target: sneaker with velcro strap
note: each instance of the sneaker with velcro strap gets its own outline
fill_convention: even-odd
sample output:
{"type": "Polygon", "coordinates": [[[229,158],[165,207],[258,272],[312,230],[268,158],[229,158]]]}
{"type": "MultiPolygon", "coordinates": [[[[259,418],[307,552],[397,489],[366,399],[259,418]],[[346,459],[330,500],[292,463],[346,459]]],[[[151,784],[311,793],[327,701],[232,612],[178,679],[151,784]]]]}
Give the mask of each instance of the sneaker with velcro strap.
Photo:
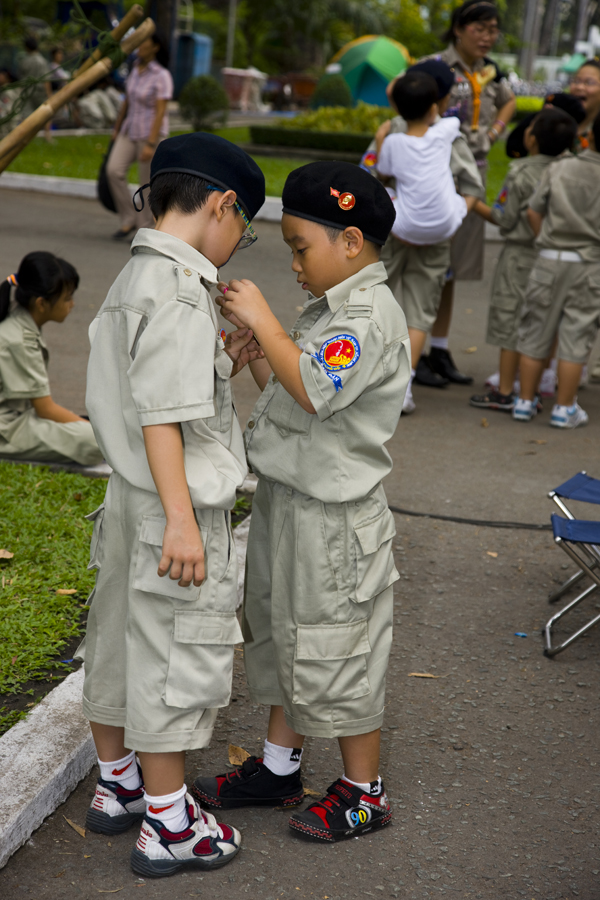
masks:
{"type": "Polygon", "coordinates": [[[300,805],[304,798],[304,793],[300,769],[290,775],[278,776],[265,766],[262,759],[251,755],[242,765],[235,768],[232,772],[212,777],[197,777],[192,787],[192,794],[205,805],[212,808],[227,809],[245,807],[294,807],[300,805]]]}
{"type": "MultiPolygon", "coordinates": [[[[349,783],[343,779],[339,779],[327,788],[327,794],[320,800],[312,803],[304,810],[296,813],[290,818],[289,823],[291,829],[308,839],[317,841],[334,842],[359,836],[391,823],[392,811],[382,783],[377,794],[366,793],[363,789],[349,783]]],[[[373,782],[373,789],[377,787],[377,782],[373,782]]]]}
{"type": "Polygon", "coordinates": [[[188,827],[177,833],[173,833],[160,820],[146,815],[142,823],[140,835],[130,857],[131,868],[137,874],[144,877],[158,877],[171,875],[182,870],[208,870],[220,868],[230,862],[239,851],[241,844],[241,833],[234,827],[217,822],[212,814],[203,812],[190,793],[185,794],[188,827]]]}
{"type": "MultiPolygon", "coordinates": [[[[94,797],[86,815],[86,828],[93,832],[110,835],[114,835],[122,833],[141,820],[145,814],[146,808],[143,784],[133,790],[127,790],[117,782],[111,782],[98,778],[94,797]]],[[[138,770],[141,778],[141,771],[138,764],[138,770]]]]}

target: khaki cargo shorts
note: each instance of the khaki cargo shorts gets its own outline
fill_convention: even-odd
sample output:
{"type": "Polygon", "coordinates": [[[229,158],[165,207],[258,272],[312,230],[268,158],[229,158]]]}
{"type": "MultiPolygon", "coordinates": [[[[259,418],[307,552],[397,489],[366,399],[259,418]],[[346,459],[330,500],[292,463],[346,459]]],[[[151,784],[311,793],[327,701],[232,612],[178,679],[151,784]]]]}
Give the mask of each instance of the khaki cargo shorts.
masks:
{"type": "Polygon", "coordinates": [[[326,737],[367,733],[382,726],[386,673],[392,638],[393,614],[393,583],[399,577],[394,565],[391,546],[396,527],[381,485],[363,501],[328,505],[274,482],[260,479],[253,503],[247,555],[246,588],[243,612],[244,656],[251,698],[257,703],[283,706],[287,724],[299,734],[326,737]]]}
{"type": "Polygon", "coordinates": [[[490,306],[488,316],[486,343],[513,351],[517,351],[518,334],[523,306],[530,273],[538,255],[534,248],[521,247],[516,244],[504,243],[493,277],[490,306]]]}
{"type": "Polygon", "coordinates": [[[521,353],[535,359],[545,359],[551,352],[555,336],[558,331],[558,343],[557,358],[578,364],[586,364],[595,340],[600,322],[600,262],[570,262],[548,259],[538,256],[530,275],[524,304],[517,349],[521,353]]]}
{"type": "Polygon", "coordinates": [[[436,319],[441,300],[442,292],[450,262],[450,241],[428,246],[413,247],[402,244],[391,234],[382,250],[381,259],[385,266],[388,276],[388,285],[405,314],[408,327],[429,333],[436,319]]]}
{"type": "Polygon", "coordinates": [[[243,640],[235,612],[237,597],[237,559],[232,537],[229,513],[222,510],[195,510],[205,549],[206,578],[201,587],[180,587],[176,581],[157,575],[166,520],[158,495],[135,488],[115,472],[110,478],[104,504],[89,517],[95,519],[89,566],[97,570],[85,640],[77,653],[85,662],[83,713],[93,722],[125,728],[125,747],[138,751],[171,752],[208,746],[219,707],[227,706],[230,700],[234,644],[243,640]]]}

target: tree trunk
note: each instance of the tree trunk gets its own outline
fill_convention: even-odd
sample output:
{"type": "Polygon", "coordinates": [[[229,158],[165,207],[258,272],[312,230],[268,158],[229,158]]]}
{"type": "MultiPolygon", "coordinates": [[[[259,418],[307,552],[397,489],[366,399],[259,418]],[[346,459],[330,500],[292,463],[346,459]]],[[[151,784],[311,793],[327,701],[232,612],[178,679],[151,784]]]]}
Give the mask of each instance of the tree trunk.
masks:
{"type": "Polygon", "coordinates": [[[539,53],[542,57],[551,55],[553,42],[553,38],[557,22],[557,18],[560,12],[560,6],[561,0],[549,0],[544,15],[539,46],[539,53]]]}

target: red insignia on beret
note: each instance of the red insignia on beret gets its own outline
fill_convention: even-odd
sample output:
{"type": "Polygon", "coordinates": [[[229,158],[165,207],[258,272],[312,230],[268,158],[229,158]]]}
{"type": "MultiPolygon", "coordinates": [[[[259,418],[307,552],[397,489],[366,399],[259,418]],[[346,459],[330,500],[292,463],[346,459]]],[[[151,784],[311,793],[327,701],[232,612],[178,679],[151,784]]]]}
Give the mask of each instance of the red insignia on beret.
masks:
{"type": "Polygon", "coordinates": [[[339,196],[338,203],[339,206],[342,210],[347,211],[351,210],[355,205],[356,201],[355,197],[352,193],[348,192],[344,192],[339,196]]]}
{"type": "Polygon", "coordinates": [[[340,191],[337,190],[331,187],[330,188],[330,196],[338,197],[339,199],[340,195],[340,191]]]}

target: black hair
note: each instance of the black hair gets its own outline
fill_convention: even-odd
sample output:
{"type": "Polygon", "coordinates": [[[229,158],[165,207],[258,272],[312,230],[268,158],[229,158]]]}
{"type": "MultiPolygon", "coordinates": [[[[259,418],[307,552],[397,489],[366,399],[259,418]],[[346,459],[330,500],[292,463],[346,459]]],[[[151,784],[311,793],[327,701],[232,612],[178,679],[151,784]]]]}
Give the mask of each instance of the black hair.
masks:
{"type": "Polygon", "coordinates": [[[595,58],[590,58],[584,61],[579,67],[578,72],[582,68],[587,66],[591,66],[596,68],[600,70],[600,58],[594,57],[595,58]]]}
{"type": "Polygon", "coordinates": [[[455,28],[462,28],[471,23],[495,20],[500,24],[500,18],[497,7],[489,0],[467,0],[463,4],[455,9],[452,14],[450,26],[442,36],[443,40],[449,43],[456,43],[456,39],[455,28]]]}
{"type": "Polygon", "coordinates": [[[156,61],[165,68],[169,68],[170,54],[169,44],[163,33],[157,29],[150,37],[155,46],[158,46],[158,50],[156,56],[156,61]]]}
{"type": "Polygon", "coordinates": [[[411,70],[397,80],[393,88],[392,95],[393,102],[401,116],[407,121],[422,119],[433,104],[437,102],[439,94],[437,82],[430,74],[417,70],[411,70]]]}
{"type": "Polygon", "coordinates": [[[0,69],[0,74],[4,74],[9,77],[8,78],[10,83],[14,83],[17,79],[14,75],[8,68],[3,67],[1,68],[0,69]]]}
{"type": "Polygon", "coordinates": [[[59,53],[64,53],[64,52],[63,48],[59,46],[56,46],[51,49],[50,55],[52,60],[54,60],[56,54],[59,53]]]}
{"type": "Polygon", "coordinates": [[[536,138],[540,154],[557,157],[566,150],[570,150],[577,132],[577,124],[574,118],[559,108],[545,108],[533,119],[531,134],[536,138]]]}
{"type": "MultiPolygon", "coordinates": [[[[185,214],[192,214],[201,209],[207,202],[211,192],[208,181],[197,176],[179,172],[165,172],[156,176],[152,181],[148,201],[153,216],[157,219],[173,209],[185,214]]],[[[233,206],[234,210],[237,214],[237,209],[233,206]]]]}
{"type": "Polygon", "coordinates": [[[27,50],[34,51],[38,50],[38,42],[36,38],[32,36],[29,36],[24,39],[24,45],[27,50]]]}
{"type": "Polygon", "coordinates": [[[600,114],[598,114],[595,119],[592,125],[592,133],[594,138],[595,148],[597,152],[600,152],[600,114]]]}
{"type": "MultiPolygon", "coordinates": [[[[79,284],[79,274],[71,264],[49,252],[38,251],[27,254],[21,261],[16,278],[16,285],[15,299],[18,305],[25,309],[29,309],[31,301],[40,296],[54,304],[62,295],[66,288],[76,290],[79,284]]],[[[9,277],[0,284],[0,322],[7,318],[9,312],[11,286],[15,282],[9,277]]]]}

